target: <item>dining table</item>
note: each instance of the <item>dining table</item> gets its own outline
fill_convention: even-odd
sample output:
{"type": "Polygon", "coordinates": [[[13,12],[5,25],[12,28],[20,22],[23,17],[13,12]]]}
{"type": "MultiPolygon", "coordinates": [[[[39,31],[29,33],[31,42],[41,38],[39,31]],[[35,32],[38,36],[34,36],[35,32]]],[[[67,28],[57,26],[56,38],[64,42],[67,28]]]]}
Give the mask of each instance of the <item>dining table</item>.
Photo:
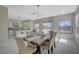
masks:
{"type": "Polygon", "coordinates": [[[37,36],[26,37],[25,40],[31,42],[36,43],[37,49],[36,53],[37,53],[41,54],[41,50],[40,45],[46,40],[50,38],[50,35],[35,35],[37,36]]]}

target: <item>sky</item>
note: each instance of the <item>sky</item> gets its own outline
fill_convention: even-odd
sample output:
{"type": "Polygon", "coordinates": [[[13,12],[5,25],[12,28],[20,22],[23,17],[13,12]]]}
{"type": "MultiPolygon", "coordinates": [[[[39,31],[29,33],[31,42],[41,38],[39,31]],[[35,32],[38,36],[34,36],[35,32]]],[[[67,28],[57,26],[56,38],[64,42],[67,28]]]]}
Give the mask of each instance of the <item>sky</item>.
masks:
{"type": "Polygon", "coordinates": [[[71,25],[71,20],[63,20],[61,21],[60,22],[60,26],[71,26],[72,24],[71,25]]]}

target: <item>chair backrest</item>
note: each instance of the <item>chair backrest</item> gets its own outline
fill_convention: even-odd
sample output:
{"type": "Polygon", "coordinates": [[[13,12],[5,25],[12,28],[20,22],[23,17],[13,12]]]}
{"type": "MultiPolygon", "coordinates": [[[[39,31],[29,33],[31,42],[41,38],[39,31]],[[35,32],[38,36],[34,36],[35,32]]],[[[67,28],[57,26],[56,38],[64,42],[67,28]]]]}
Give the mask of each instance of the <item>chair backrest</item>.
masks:
{"type": "Polygon", "coordinates": [[[53,32],[53,33],[49,41],[49,48],[54,45],[54,42],[57,32],[53,32]]]}
{"type": "Polygon", "coordinates": [[[51,40],[53,36],[54,31],[53,33],[53,31],[49,31],[50,39],[48,40],[51,40]]]}
{"type": "Polygon", "coordinates": [[[54,33],[54,31],[49,31],[49,35],[50,34],[54,33]]]}
{"type": "Polygon", "coordinates": [[[58,32],[54,32],[53,39],[55,40],[57,33],[58,32]]]}
{"type": "Polygon", "coordinates": [[[21,53],[25,52],[26,48],[25,44],[23,39],[19,38],[16,38],[16,42],[19,50],[19,53],[21,53]]]}

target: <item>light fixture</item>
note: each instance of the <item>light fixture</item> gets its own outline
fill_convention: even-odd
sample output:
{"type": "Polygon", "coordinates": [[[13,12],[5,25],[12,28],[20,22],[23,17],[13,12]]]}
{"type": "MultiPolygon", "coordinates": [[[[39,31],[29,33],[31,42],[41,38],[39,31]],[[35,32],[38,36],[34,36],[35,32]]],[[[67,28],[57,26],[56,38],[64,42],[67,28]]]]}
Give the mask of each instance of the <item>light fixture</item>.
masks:
{"type": "Polygon", "coordinates": [[[37,17],[42,16],[41,11],[40,13],[41,9],[40,11],[40,5],[36,5],[36,6],[35,10],[31,13],[28,13],[32,16],[36,16],[37,17]]]}

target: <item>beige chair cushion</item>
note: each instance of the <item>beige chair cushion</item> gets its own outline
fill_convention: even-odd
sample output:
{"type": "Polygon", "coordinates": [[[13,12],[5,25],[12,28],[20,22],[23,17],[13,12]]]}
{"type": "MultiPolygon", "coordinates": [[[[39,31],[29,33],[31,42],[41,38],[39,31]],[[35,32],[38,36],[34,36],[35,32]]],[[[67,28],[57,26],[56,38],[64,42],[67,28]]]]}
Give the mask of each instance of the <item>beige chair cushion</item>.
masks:
{"type": "Polygon", "coordinates": [[[44,41],[42,45],[41,43],[41,47],[44,48],[48,49],[49,48],[48,44],[49,46],[49,41],[45,41],[45,43],[44,41]]]}
{"type": "Polygon", "coordinates": [[[36,43],[30,42],[29,41],[28,46],[35,48],[36,48],[36,43]]]}
{"type": "Polygon", "coordinates": [[[47,49],[51,48],[54,44],[54,40],[56,35],[57,34],[52,31],[49,31],[50,38],[49,41],[42,42],[44,43],[40,46],[43,48],[47,48],[47,49]]]}
{"type": "Polygon", "coordinates": [[[16,37],[16,40],[19,51],[20,54],[30,54],[34,53],[37,49],[38,48],[34,48],[29,46],[25,46],[24,40],[22,39],[17,39],[16,37]]]}
{"type": "Polygon", "coordinates": [[[30,54],[34,53],[37,49],[35,48],[29,47],[31,46],[26,46],[26,48],[22,51],[20,51],[20,54],[30,54]]]}

